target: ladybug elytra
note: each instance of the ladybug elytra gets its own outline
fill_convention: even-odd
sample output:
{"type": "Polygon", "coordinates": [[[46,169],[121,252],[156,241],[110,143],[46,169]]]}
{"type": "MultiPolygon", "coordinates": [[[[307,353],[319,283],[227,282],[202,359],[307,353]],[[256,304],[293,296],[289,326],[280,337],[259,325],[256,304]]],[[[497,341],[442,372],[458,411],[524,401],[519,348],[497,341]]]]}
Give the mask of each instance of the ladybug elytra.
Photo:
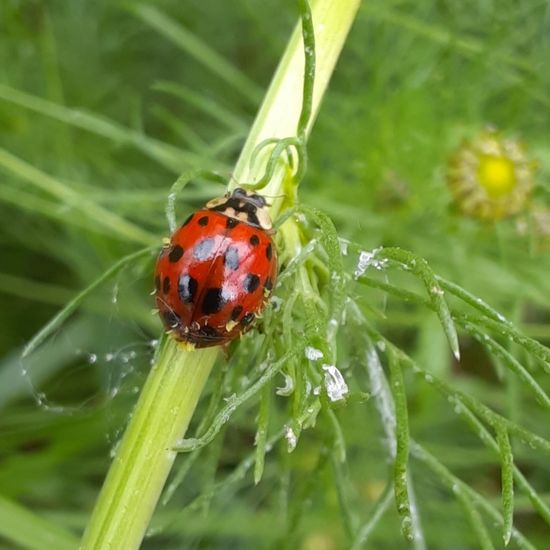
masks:
{"type": "Polygon", "coordinates": [[[274,232],[264,196],[238,188],[226,196],[211,200],[204,208],[195,212],[172,235],[169,243],[162,250],[157,261],[155,274],[156,304],[165,328],[178,340],[198,348],[202,348],[227,343],[250,328],[253,320],[265,304],[275,283],[277,274],[277,261],[276,252],[271,236],[274,232]]]}

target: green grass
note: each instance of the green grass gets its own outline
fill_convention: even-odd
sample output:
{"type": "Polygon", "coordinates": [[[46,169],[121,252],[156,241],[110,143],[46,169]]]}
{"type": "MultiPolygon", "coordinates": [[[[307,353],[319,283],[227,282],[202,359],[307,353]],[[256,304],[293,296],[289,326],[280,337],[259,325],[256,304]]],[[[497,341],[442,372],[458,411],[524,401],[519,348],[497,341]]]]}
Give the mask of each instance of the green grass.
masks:
{"type": "MultiPolygon", "coordinates": [[[[549,196],[550,12],[544,2],[458,3],[373,0],[362,4],[308,141],[308,169],[298,191],[297,211],[280,227],[277,240],[283,265],[274,303],[254,330],[217,359],[142,548],[320,548],[401,548],[411,536],[413,548],[481,547],[542,548],[550,535],[549,456],[550,356],[550,236],[536,227],[535,213],[547,207],[549,196]],[[475,135],[489,123],[522,140],[538,163],[537,188],[528,209],[516,219],[486,225],[459,216],[452,210],[445,180],[446,159],[463,138],[475,135]],[[329,373],[322,364],[337,365],[350,390],[346,402],[332,401],[323,388],[329,373]],[[358,268],[360,253],[380,248],[365,271],[358,268]],[[324,353],[322,361],[306,359],[308,346],[324,353]]],[[[181,4],[165,0],[155,3],[6,3],[0,15],[0,221],[1,227],[0,330],[0,547],[72,548],[85,529],[111,459],[150,367],[161,324],[150,312],[154,253],[142,249],[159,245],[168,232],[165,205],[177,176],[194,171],[197,175],[179,194],[175,204],[177,220],[226,189],[203,174],[214,169],[230,185],[248,176],[246,166],[235,164],[298,15],[292,3],[246,0],[181,4]],[[53,331],[43,342],[32,338],[62,310],[53,331]]],[[[287,177],[282,209],[291,202],[287,177]]]]}

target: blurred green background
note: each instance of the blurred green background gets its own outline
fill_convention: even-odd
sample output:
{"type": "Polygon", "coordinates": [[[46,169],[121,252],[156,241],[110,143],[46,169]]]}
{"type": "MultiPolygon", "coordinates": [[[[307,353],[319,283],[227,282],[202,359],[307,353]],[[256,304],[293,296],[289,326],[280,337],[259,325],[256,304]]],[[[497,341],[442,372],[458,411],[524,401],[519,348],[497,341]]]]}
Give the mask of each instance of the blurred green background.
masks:
{"type": "MultiPolygon", "coordinates": [[[[95,292],[49,341],[28,359],[20,360],[21,347],[69,300],[124,255],[168,236],[164,208],[169,188],[180,173],[193,168],[215,169],[228,177],[297,17],[294,3],[271,0],[120,2],[3,1],[0,10],[0,439],[0,494],[55,523],[80,532],[84,527],[132,403],[147,371],[161,324],[150,314],[153,255],[125,269],[95,292]]],[[[547,343],[550,338],[550,211],[548,207],[550,164],[550,6],[547,1],[369,1],[362,4],[309,142],[309,170],[300,190],[300,200],[327,212],[343,236],[369,249],[382,245],[404,247],[426,258],[435,271],[468,289],[511,318],[525,333],[547,343]],[[516,219],[486,224],[459,216],[452,207],[445,176],[448,158],[463,140],[475,136],[489,124],[522,143],[538,165],[533,200],[516,219]]],[[[280,538],[276,461],[287,465],[298,476],[311,471],[311,451],[319,441],[306,433],[293,455],[282,449],[267,467],[266,479],[254,489],[249,479],[207,507],[179,512],[191,499],[207,490],[215,471],[221,479],[252,449],[253,419],[240,417],[217,456],[196,467],[195,477],[158,515],[176,520],[146,540],[143,548],[253,548],[273,546],[280,538]]],[[[392,299],[384,304],[379,292],[350,289],[385,311],[378,328],[419,360],[425,367],[541,435],[550,436],[549,416],[494,366],[479,344],[463,336],[461,365],[453,362],[434,314],[392,299]]],[[[460,424],[451,408],[428,388],[410,383],[411,431],[453,471],[499,506],[499,462],[460,424]]],[[[374,406],[354,404],[338,415],[344,425],[357,515],[366,521],[386,482],[388,464],[374,406]]],[[[460,507],[421,466],[416,467],[417,491],[429,549],[477,547],[460,507]]],[[[345,548],[337,492],[323,469],[290,547],[345,548]]],[[[519,445],[515,458],[546,504],[550,502],[550,471],[546,457],[519,445]]],[[[517,495],[516,524],[541,549],[550,538],[550,528],[532,510],[524,495],[517,495]]],[[[369,548],[405,548],[393,508],[373,533],[369,548]]],[[[224,188],[198,179],[187,188],[177,206],[181,218],[224,188]]],[[[536,375],[541,386],[550,388],[548,376],[536,375]]]]}

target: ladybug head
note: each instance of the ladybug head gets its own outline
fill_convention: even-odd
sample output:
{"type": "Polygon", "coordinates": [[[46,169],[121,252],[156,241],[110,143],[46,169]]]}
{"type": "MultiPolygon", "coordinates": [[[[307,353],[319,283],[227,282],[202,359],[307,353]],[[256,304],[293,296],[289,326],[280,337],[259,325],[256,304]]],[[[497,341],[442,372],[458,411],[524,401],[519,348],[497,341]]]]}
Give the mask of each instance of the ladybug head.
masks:
{"type": "Polygon", "coordinates": [[[262,229],[269,233],[273,232],[271,218],[268,211],[266,199],[262,195],[240,188],[236,188],[224,197],[213,199],[206,204],[207,209],[220,212],[227,216],[249,224],[262,229]]]}
{"type": "Polygon", "coordinates": [[[261,195],[246,190],[242,188],[236,188],[229,196],[234,197],[244,200],[252,204],[258,208],[263,208],[267,206],[266,199],[261,195]]]}

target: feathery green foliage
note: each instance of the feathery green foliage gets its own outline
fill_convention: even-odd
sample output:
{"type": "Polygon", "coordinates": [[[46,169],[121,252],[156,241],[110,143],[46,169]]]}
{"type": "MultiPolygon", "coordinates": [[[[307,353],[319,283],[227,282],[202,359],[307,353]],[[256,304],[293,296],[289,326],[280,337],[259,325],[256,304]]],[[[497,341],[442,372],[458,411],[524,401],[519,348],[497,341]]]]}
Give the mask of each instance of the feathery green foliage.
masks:
{"type": "MultiPolygon", "coordinates": [[[[542,548],[550,533],[549,454],[550,297],[548,212],[550,60],[546,6],[541,2],[487,4],[384,2],[376,0],[362,4],[314,126],[305,118],[295,134],[263,134],[254,127],[241,158],[272,159],[263,190],[276,205],[281,270],[273,301],[253,330],[217,359],[145,539],[143,548],[217,547],[402,547],[409,538],[412,548],[480,547],[542,548]],[[537,187],[528,210],[515,219],[484,225],[454,213],[445,183],[446,160],[462,139],[474,135],[489,123],[523,140],[538,162],[537,187]],[[306,166],[302,139],[309,132],[306,166]]],[[[229,186],[257,181],[248,162],[235,164],[298,13],[271,1],[204,2],[182,8],[177,1],[155,3],[7,3],[0,15],[3,77],[0,86],[0,204],[2,232],[0,401],[2,446],[0,466],[0,539],[26,548],[73,547],[84,530],[102,482],[158,346],[160,324],[151,313],[152,248],[188,213],[229,186]]],[[[269,126],[280,115],[262,111],[259,119],[269,126]]]]}

